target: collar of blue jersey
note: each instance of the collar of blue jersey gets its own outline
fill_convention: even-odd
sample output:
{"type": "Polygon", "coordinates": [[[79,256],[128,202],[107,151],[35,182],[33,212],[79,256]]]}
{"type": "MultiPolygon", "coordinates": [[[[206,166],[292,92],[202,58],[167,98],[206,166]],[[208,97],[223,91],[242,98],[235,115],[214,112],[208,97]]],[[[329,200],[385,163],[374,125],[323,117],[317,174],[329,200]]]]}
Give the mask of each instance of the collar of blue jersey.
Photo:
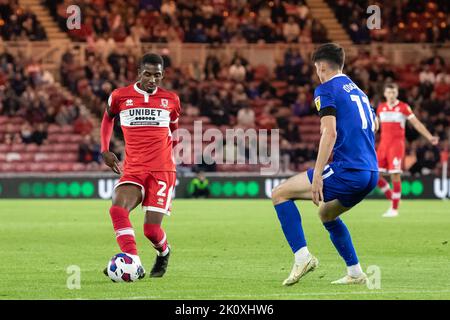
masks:
{"type": "Polygon", "coordinates": [[[343,73],[339,73],[335,75],[328,80],[325,82],[327,82],[337,77],[345,76],[347,75],[343,73]]]}
{"type": "Polygon", "coordinates": [[[136,91],[141,94],[145,96],[148,95],[152,95],[156,94],[157,90],[158,92],[158,88],[157,86],[153,93],[149,93],[139,88],[137,84],[140,82],[136,82],[135,84],[134,82],[134,87],[135,91],[136,91]]]}

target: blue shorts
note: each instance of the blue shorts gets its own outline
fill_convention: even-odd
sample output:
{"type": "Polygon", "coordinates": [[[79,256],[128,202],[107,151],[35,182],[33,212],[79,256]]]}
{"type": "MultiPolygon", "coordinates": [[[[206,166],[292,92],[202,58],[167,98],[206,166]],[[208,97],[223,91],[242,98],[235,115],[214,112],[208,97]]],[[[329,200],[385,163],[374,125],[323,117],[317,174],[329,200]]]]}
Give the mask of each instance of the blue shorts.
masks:
{"type": "MultiPolygon", "coordinates": [[[[331,163],[325,167],[322,175],[323,179],[323,189],[324,203],[336,199],[338,199],[344,207],[353,207],[361,201],[376,187],[378,180],[378,171],[371,171],[341,168],[331,163]]],[[[308,179],[312,182],[314,170],[311,168],[307,170],[308,179]]]]}

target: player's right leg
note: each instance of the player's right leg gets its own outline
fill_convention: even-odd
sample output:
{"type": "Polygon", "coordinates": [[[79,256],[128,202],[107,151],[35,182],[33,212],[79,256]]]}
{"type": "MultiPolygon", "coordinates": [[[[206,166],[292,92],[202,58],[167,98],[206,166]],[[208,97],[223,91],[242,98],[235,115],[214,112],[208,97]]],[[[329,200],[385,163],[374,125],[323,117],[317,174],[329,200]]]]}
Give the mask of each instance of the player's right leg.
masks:
{"type": "Polygon", "coordinates": [[[401,172],[391,173],[391,179],[393,187],[392,198],[391,197],[392,204],[390,208],[383,216],[384,217],[397,217],[399,214],[398,209],[401,197],[401,172]]]}
{"type": "Polygon", "coordinates": [[[280,222],[284,234],[294,254],[294,265],[288,278],[284,280],[283,285],[292,285],[296,283],[305,275],[309,272],[314,270],[318,265],[318,261],[308,250],[302,226],[300,213],[293,200],[300,199],[311,199],[311,184],[306,172],[304,172],[290,178],[276,187],[272,191],[272,200],[280,222]]]}
{"type": "MultiPolygon", "coordinates": [[[[142,265],[138,255],[137,250],[134,230],[129,218],[129,215],[132,210],[141,203],[143,195],[139,185],[128,183],[121,183],[115,187],[112,201],[112,205],[109,210],[116,237],[116,239],[121,251],[130,255],[136,260],[139,265],[142,265]]],[[[142,278],[146,272],[142,269],[142,278]]]]}

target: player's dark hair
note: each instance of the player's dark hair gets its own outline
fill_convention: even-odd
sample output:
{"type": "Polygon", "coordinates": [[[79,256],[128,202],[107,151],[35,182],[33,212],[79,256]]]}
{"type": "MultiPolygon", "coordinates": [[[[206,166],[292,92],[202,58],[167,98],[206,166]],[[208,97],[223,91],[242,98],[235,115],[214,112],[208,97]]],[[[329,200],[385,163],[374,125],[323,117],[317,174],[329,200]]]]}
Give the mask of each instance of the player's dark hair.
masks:
{"type": "Polygon", "coordinates": [[[162,57],[160,55],[152,53],[147,53],[149,54],[145,54],[141,59],[139,64],[139,68],[143,68],[141,67],[145,64],[161,64],[164,69],[164,61],[162,57]]]}
{"type": "Polygon", "coordinates": [[[385,83],[384,90],[389,89],[397,89],[398,91],[398,85],[395,83],[387,83],[386,85],[385,83]]]}
{"type": "Polygon", "coordinates": [[[343,48],[337,44],[333,43],[325,43],[327,44],[320,45],[314,52],[312,56],[312,61],[313,63],[321,61],[325,61],[341,69],[343,68],[345,57],[345,53],[343,48]]]}

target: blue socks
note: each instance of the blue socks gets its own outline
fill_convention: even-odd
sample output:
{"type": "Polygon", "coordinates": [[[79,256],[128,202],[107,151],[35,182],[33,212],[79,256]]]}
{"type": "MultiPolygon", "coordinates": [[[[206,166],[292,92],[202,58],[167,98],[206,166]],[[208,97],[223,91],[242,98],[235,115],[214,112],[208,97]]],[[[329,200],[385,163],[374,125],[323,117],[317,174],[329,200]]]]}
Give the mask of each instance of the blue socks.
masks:
{"type": "Polygon", "coordinates": [[[306,242],[301,222],[300,214],[295,204],[292,200],[284,202],[274,206],[281,224],[282,229],[287,240],[291,248],[294,253],[298,251],[301,248],[306,246],[306,242]]]}
{"type": "Polygon", "coordinates": [[[328,231],[330,235],[330,238],[340,255],[345,261],[347,266],[352,266],[358,264],[358,260],[351,238],[350,234],[346,226],[340,218],[335,219],[337,220],[323,223],[324,226],[328,231]]]}

